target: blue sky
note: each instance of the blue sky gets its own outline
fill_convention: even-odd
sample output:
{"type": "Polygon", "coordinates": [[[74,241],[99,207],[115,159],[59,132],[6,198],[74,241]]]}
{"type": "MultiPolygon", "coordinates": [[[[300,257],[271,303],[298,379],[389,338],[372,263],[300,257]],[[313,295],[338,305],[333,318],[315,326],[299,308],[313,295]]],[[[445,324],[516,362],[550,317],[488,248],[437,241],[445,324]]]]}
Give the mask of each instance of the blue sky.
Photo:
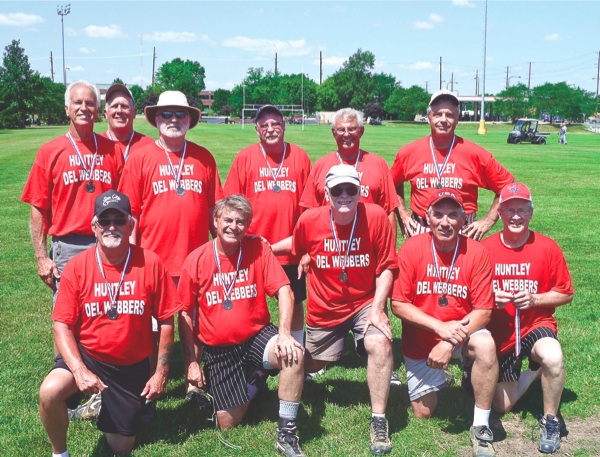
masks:
{"type": "MultiPolygon", "coordinates": [[[[86,79],[98,84],[109,84],[118,76],[127,84],[148,85],[151,81],[153,48],[157,54],[156,67],[176,57],[198,61],[206,68],[206,89],[230,88],[239,83],[250,66],[273,70],[276,51],[280,73],[304,73],[319,83],[319,51],[323,52],[323,79],[335,72],[347,58],[359,48],[373,52],[376,58],[376,71],[393,74],[405,86],[418,85],[432,92],[439,88],[439,62],[442,57],[444,87],[449,87],[454,73],[454,89],[462,95],[475,95],[475,72],[483,73],[484,1],[471,0],[421,1],[241,1],[71,1],[70,15],[64,16],[67,80],[86,79]]],[[[488,0],[486,92],[495,93],[505,88],[507,67],[511,85],[527,81],[531,62],[531,86],[564,81],[595,93],[600,40],[598,36],[600,1],[520,1],[488,0]]],[[[62,82],[61,20],[56,8],[68,1],[0,1],[0,44],[3,48],[14,39],[20,40],[33,68],[50,77],[50,52],[54,56],[55,81],[62,82]]]]}

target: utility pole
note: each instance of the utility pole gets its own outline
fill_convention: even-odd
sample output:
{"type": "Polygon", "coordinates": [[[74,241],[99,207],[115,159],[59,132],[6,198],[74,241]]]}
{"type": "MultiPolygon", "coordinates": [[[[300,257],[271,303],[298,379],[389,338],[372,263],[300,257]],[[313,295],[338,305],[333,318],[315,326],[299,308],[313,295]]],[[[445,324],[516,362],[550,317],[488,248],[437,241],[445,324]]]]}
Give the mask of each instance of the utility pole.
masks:
{"type": "Polygon", "coordinates": [[[323,62],[322,51],[320,51],[320,75],[319,82],[320,86],[322,84],[323,68],[323,62]]]}
{"type": "Polygon", "coordinates": [[[153,49],[152,74],[151,85],[153,89],[155,82],[155,72],[156,54],[156,49],[155,47],[153,49]]]}
{"type": "Polygon", "coordinates": [[[528,89],[530,89],[531,85],[531,64],[533,63],[529,62],[529,66],[528,79],[528,89]]]}
{"type": "Polygon", "coordinates": [[[278,64],[277,57],[277,53],[275,53],[275,75],[277,74],[278,70],[278,64]]]}
{"type": "Polygon", "coordinates": [[[479,95],[479,81],[478,70],[476,70],[476,74],[474,80],[475,78],[475,94],[476,96],[479,95]]]}
{"type": "Polygon", "coordinates": [[[51,75],[52,82],[54,82],[54,72],[53,59],[52,50],[50,53],[51,75]]]}
{"type": "Polygon", "coordinates": [[[57,5],[57,15],[61,16],[62,43],[62,49],[63,71],[63,82],[65,86],[67,85],[66,70],[65,60],[64,39],[64,17],[70,13],[70,4],[65,5],[57,5]]]}
{"type": "Polygon", "coordinates": [[[428,93],[429,93],[428,90],[428,81],[425,81],[425,92],[428,93]]]}
{"type": "Polygon", "coordinates": [[[442,82],[443,84],[442,77],[442,56],[440,56],[439,73],[439,88],[441,91],[442,87],[442,82]]]}
{"type": "Polygon", "coordinates": [[[486,70],[487,39],[487,23],[488,1],[486,0],[485,3],[484,35],[484,43],[483,64],[483,68],[481,105],[480,121],[480,125],[478,129],[478,134],[483,135],[487,134],[487,129],[485,125],[485,92],[486,70]]]}
{"type": "Polygon", "coordinates": [[[506,72],[506,89],[510,88],[509,87],[509,68],[507,65],[506,72]]]}
{"type": "Polygon", "coordinates": [[[599,50],[598,56],[597,75],[596,82],[597,80],[596,95],[596,119],[598,116],[598,110],[599,112],[598,105],[599,88],[600,78],[600,52],[599,50]]]}

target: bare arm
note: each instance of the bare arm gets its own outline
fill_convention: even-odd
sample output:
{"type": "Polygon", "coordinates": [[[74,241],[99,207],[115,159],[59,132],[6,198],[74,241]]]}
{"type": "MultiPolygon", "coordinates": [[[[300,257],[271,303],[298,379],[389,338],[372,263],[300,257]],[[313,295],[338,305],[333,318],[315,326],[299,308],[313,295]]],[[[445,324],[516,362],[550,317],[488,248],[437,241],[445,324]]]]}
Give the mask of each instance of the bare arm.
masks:
{"type": "Polygon", "coordinates": [[[38,265],[38,274],[44,283],[54,291],[56,288],[53,278],[61,278],[56,264],[49,258],[47,250],[47,230],[49,223],[46,211],[31,205],[30,210],[30,228],[35,257],[38,265]]]}
{"type": "MultiPolygon", "coordinates": [[[[185,311],[181,310],[179,314],[179,333],[184,359],[184,364],[187,368],[187,381],[191,384],[201,388],[206,384],[204,374],[198,363],[196,358],[194,346],[193,323],[192,316],[185,311]]],[[[203,347],[201,342],[198,342],[200,350],[202,353],[203,347]]],[[[201,352],[199,358],[201,358],[201,352]]]]}
{"type": "Polygon", "coordinates": [[[376,288],[372,306],[367,319],[364,332],[366,333],[370,324],[379,329],[391,342],[393,338],[390,322],[385,312],[388,298],[393,282],[393,274],[390,270],[386,269],[376,278],[376,288]]]}
{"type": "Polygon", "coordinates": [[[153,400],[165,393],[168,378],[170,363],[170,357],[173,349],[174,333],[174,318],[172,316],[158,322],[159,330],[158,360],[155,372],[147,383],[141,394],[149,400],[153,400]]]}
{"type": "Polygon", "coordinates": [[[405,238],[415,235],[416,226],[417,222],[413,220],[410,212],[407,207],[404,197],[404,183],[396,187],[396,192],[398,196],[399,203],[397,216],[398,218],[398,223],[405,238]]]}
{"type": "Polygon", "coordinates": [[[83,394],[91,394],[101,392],[108,387],[102,382],[98,376],[93,373],[85,366],[75,339],[72,327],[62,322],[54,321],[53,328],[54,338],[58,351],[71,371],[73,375],[78,388],[83,394]]]}
{"type": "Polygon", "coordinates": [[[486,216],[481,219],[474,221],[462,232],[467,236],[477,241],[480,241],[486,233],[490,231],[499,218],[498,212],[499,202],[499,195],[495,195],[493,202],[486,216]]]}
{"type": "Polygon", "coordinates": [[[277,242],[270,245],[272,250],[275,255],[280,255],[291,254],[292,248],[292,236],[283,239],[277,242]]]}
{"type": "Polygon", "coordinates": [[[514,303],[515,307],[523,310],[535,307],[548,307],[555,308],[572,302],[574,295],[572,294],[565,294],[554,291],[549,291],[545,293],[538,294],[534,294],[524,291],[517,292],[513,295],[512,293],[503,291],[497,291],[495,294],[495,304],[497,308],[502,309],[509,303],[514,303]]]}

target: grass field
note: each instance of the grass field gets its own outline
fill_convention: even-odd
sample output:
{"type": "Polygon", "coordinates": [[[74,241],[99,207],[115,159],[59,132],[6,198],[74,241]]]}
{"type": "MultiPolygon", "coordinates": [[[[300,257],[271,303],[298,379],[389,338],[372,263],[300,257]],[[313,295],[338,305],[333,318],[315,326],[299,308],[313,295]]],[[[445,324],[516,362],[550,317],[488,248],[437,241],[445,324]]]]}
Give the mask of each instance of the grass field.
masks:
{"type": "MultiPolygon", "coordinates": [[[[561,339],[565,353],[567,376],[561,411],[567,422],[581,419],[598,420],[600,411],[599,397],[600,319],[598,308],[600,284],[599,225],[600,169],[600,137],[577,127],[569,128],[568,145],[558,145],[555,129],[547,146],[506,144],[508,125],[488,125],[488,136],[478,136],[476,124],[460,124],[457,133],[487,148],[520,180],[531,186],[536,209],[531,227],[552,237],[562,246],[572,274],[576,292],[573,304],[557,310],[561,339]]],[[[0,131],[0,257],[0,450],[0,456],[50,456],[51,448],[38,416],[37,399],[39,385],[52,364],[51,292],[38,278],[28,228],[29,207],[18,200],[37,150],[41,144],[65,132],[67,127],[41,127],[18,131],[0,131]]],[[[273,444],[278,405],[275,378],[269,380],[269,389],[252,408],[242,427],[222,433],[225,439],[244,448],[240,452],[221,445],[214,429],[199,420],[197,412],[183,401],[183,375],[181,349],[176,346],[167,397],[158,403],[158,420],[142,431],[135,456],[251,456],[274,455],[273,444]]],[[[298,429],[307,456],[326,456],[368,455],[368,421],[370,412],[365,365],[348,351],[344,358],[316,382],[305,387],[298,429]]],[[[392,389],[387,411],[394,448],[391,455],[424,456],[469,455],[468,429],[472,418],[472,400],[459,386],[452,387],[441,393],[439,410],[432,420],[416,420],[410,411],[406,389],[405,385],[392,389]]],[[[215,155],[223,182],[236,152],[257,139],[253,126],[201,124],[188,134],[188,139],[203,145],[215,155]]],[[[381,127],[367,126],[361,147],[384,157],[390,166],[399,147],[428,133],[427,125],[407,124],[389,124],[381,127]]],[[[108,447],[93,423],[79,422],[69,426],[69,448],[73,456],[109,456],[108,447]]],[[[334,149],[335,144],[328,126],[306,126],[304,131],[296,125],[287,127],[286,140],[304,147],[313,160],[334,149]]],[[[531,427],[541,412],[541,390],[538,382],[533,387],[527,400],[520,402],[512,413],[494,417],[504,421],[518,420],[531,427]]],[[[569,449],[569,455],[599,455],[600,436],[594,442],[569,449]]],[[[394,342],[395,368],[405,382],[405,372],[398,341],[394,342]]],[[[156,130],[138,118],[136,128],[154,137],[156,130]]],[[[486,212],[492,197],[488,191],[480,194],[480,208],[486,212]]],[[[400,336],[400,321],[393,317],[394,335],[400,336]]],[[[451,370],[456,377],[460,375],[458,367],[452,365],[451,370]]],[[[526,435],[530,430],[524,428],[514,433],[526,435]]],[[[96,131],[103,131],[106,125],[98,124],[96,131]]],[[[522,455],[517,448],[509,455],[522,455]]]]}

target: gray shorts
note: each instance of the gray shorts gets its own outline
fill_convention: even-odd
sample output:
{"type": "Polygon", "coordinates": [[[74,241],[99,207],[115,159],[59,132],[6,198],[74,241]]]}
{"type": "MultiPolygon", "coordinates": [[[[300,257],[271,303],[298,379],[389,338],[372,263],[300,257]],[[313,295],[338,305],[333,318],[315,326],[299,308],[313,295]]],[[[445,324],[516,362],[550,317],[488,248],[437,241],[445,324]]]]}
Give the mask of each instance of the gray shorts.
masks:
{"type": "MultiPolygon", "coordinates": [[[[426,365],[428,359],[414,359],[404,356],[406,368],[408,390],[410,401],[414,401],[431,392],[437,392],[448,386],[444,377],[444,370],[432,368],[426,365]]],[[[464,367],[464,344],[455,348],[452,354],[452,359],[459,359],[464,367]]],[[[487,329],[483,328],[473,332],[472,336],[481,333],[491,334],[487,329]]]]}
{"type": "Polygon", "coordinates": [[[345,321],[335,326],[326,328],[322,328],[306,326],[306,342],[305,347],[313,359],[330,362],[339,360],[343,355],[345,343],[345,338],[348,332],[352,331],[355,343],[355,349],[358,355],[362,357],[367,356],[364,344],[364,336],[368,335],[383,334],[380,330],[371,325],[368,329],[365,335],[363,335],[368,314],[373,304],[369,304],[356,313],[345,321]]]}
{"type": "MultiPolygon", "coordinates": [[[[50,257],[57,266],[59,273],[62,273],[67,261],[76,255],[95,245],[97,239],[92,235],[88,236],[82,235],[73,234],[64,236],[52,238],[50,253],[50,257]]],[[[60,281],[61,280],[55,279],[56,290],[53,297],[53,306],[55,302],[60,281]]]]}

